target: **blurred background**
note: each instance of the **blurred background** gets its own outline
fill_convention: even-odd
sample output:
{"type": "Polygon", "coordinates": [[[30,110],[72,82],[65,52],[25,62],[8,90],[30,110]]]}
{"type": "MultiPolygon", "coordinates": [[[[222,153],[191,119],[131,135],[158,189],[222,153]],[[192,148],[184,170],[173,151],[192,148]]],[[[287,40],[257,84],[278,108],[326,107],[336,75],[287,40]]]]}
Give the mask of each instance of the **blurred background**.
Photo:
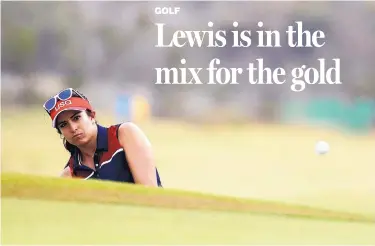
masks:
{"type": "Polygon", "coordinates": [[[2,172],[16,172],[58,176],[68,159],[68,155],[42,107],[44,101],[65,87],[75,87],[89,98],[98,112],[99,123],[107,125],[129,120],[138,123],[150,139],[155,149],[156,162],[166,187],[238,196],[257,197],[357,210],[375,208],[375,109],[375,18],[375,4],[370,2],[87,2],[2,2],[1,7],[1,36],[2,172]],[[291,92],[289,80],[282,86],[251,85],[244,80],[235,86],[186,85],[182,86],[156,85],[155,67],[180,67],[180,58],[186,58],[188,67],[207,67],[210,59],[219,58],[223,66],[246,68],[248,63],[263,57],[266,66],[290,68],[304,64],[317,67],[317,59],[322,57],[328,59],[341,58],[341,85],[329,86],[319,85],[309,86],[302,92],[291,92]],[[323,30],[326,35],[326,44],[321,48],[289,48],[285,45],[281,48],[231,48],[229,38],[227,48],[155,48],[157,37],[156,21],[166,23],[166,38],[176,30],[204,30],[210,20],[214,23],[214,29],[233,30],[232,21],[239,21],[238,30],[257,30],[258,21],[264,21],[264,27],[282,31],[297,21],[303,21],[304,27],[310,31],[323,30]],[[326,140],[331,146],[331,151],[324,156],[315,155],[314,146],[318,140],[326,140]],[[177,15],[154,15],[154,9],[161,6],[182,8],[177,15]]]}

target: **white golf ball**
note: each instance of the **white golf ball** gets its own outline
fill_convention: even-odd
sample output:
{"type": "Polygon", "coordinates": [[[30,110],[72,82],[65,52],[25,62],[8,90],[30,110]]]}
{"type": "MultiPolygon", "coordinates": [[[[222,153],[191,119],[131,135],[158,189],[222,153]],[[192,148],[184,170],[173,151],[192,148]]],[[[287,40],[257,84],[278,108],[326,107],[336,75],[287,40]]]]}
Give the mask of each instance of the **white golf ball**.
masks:
{"type": "Polygon", "coordinates": [[[316,144],[315,149],[316,153],[322,155],[322,154],[326,154],[330,149],[330,147],[328,143],[324,141],[318,141],[316,144]]]}

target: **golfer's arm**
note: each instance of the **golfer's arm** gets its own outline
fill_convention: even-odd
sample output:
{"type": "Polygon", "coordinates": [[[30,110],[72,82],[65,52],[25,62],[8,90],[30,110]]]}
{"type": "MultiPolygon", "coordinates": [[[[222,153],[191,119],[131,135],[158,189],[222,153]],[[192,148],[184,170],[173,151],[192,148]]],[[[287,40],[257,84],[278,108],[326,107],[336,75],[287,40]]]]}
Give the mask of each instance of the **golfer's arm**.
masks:
{"type": "Polygon", "coordinates": [[[132,123],[123,123],[120,127],[118,133],[119,142],[126,152],[127,160],[133,176],[136,183],[141,184],[148,186],[152,186],[157,187],[156,170],[154,163],[154,159],[150,143],[145,135],[139,127],[132,123]]]}
{"type": "Polygon", "coordinates": [[[60,177],[69,178],[73,177],[72,176],[71,174],[70,167],[68,166],[65,168],[64,169],[60,175],[60,177]]]}

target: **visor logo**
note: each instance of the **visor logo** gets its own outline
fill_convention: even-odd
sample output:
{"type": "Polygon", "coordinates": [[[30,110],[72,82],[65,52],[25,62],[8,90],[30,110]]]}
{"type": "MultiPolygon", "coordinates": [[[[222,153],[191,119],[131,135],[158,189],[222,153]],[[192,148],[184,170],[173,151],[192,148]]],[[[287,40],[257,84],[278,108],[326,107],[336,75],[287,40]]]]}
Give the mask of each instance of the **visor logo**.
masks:
{"type": "Polygon", "coordinates": [[[67,105],[71,105],[72,103],[72,101],[70,100],[64,100],[66,101],[61,101],[60,104],[59,102],[55,108],[56,112],[57,111],[62,108],[66,106],[67,105]]]}

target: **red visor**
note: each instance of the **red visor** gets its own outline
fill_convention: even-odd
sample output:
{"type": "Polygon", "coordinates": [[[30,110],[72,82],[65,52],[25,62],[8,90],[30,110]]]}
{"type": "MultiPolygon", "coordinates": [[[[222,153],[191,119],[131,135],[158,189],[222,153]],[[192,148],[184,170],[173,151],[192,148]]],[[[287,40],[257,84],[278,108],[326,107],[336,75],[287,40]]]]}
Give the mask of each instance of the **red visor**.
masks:
{"type": "Polygon", "coordinates": [[[78,110],[80,111],[90,109],[88,110],[92,110],[92,107],[88,101],[82,98],[78,97],[72,97],[66,100],[60,100],[56,103],[55,107],[51,110],[49,114],[52,120],[52,127],[56,127],[56,120],[59,114],[64,111],[69,110],[78,110]]]}

